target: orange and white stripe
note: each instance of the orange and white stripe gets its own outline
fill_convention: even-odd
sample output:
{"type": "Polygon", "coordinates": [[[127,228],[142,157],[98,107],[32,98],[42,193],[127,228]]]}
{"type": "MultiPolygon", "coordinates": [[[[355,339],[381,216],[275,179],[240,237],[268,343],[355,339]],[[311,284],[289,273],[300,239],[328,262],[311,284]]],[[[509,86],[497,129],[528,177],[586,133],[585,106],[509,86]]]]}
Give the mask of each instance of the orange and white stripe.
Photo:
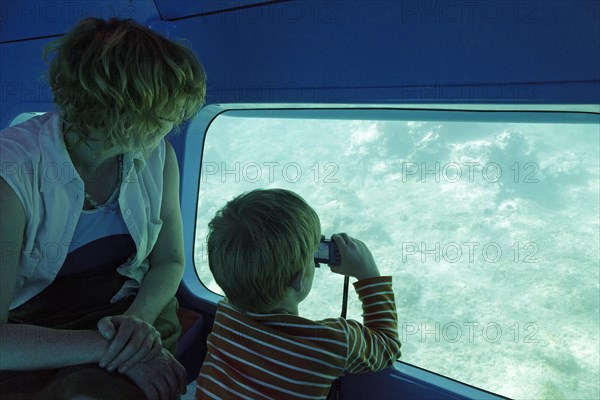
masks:
{"type": "Polygon", "coordinates": [[[225,301],[219,302],[213,330],[208,339],[208,353],[197,381],[196,399],[260,399],[271,400],[294,399],[325,399],[333,380],[347,372],[356,373],[377,371],[391,366],[400,355],[396,309],[391,277],[377,277],[354,282],[355,289],[363,305],[364,325],[356,321],[337,318],[315,321],[293,315],[241,313],[225,301]]]}

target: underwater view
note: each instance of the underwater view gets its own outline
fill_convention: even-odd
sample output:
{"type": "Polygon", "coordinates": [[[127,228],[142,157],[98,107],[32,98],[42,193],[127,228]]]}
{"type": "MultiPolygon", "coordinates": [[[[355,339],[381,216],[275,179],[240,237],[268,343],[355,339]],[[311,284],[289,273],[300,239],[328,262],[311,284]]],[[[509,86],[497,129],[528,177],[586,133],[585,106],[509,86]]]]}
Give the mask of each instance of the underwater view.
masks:
{"type": "MultiPolygon", "coordinates": [[[[343,231],[367,243],[383,275],[393,275],[403,361],[474,386],[515,399],[599,399],[600,225],[599,196],[600,128],[598,124],[349,120],[246,118],[221,115],[209,127],[204,146],[194,256],[198,276],[208,288],[222,295],[209,270],[206,252],[207,225],[215,212],[236,195],[256,188],[285,188],[300,194],[319,214],[323,236],[343,231]]],[[[317,320],[341,315],[343,279],[323,265],[316,272],[312,291],[300,307],[300,315],[317,320]]],[[[360,304],[351,285],[347,317],[362,321],[360,304]]]]}

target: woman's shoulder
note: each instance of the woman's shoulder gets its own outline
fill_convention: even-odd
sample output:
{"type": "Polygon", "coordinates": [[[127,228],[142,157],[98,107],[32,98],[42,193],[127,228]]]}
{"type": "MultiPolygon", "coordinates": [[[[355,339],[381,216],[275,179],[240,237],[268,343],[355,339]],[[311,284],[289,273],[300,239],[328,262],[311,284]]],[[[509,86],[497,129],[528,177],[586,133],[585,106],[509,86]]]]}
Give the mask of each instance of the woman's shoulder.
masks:
{"type": "Polygon", "coordinates": [[[21,122],[0,131],[0,145],[3,161],[8,159],[12,161],[25,159],[30,159],[39,154],[40,144],[40,135],[48,134],[48,132],[54,130],[56,125],[57,116],[55,112],[49,112],[43,114],[35,115],[21,122]]]}
{"type": "Polygon", "coordinates": [[[55,111],[34,116],[22,122],[0,131],[0,151],[2,159],[0,166],[0,176],[24,199],[29,197],[28,193],[36,189],[39,182],[39,176],[49,169],[47,167],[55,167],[62,164],[56,162],[55,150],[57,133],[58,119],[55,111]],[[44,163],[44,154],[49,155],[48,160],[44,163]],[[40,140],[46,136],[49,140],[40,140]]]}
{"type": "Polygon", "coordinates": [[[10,137],[17,133],[29,132],[34,134],[39,133],[45,128],[47,129],[49,125],[56,125],[59,117],[57,111],[49,111],[51,112],[37,113],[23,113],[13,119],[10,126],[4,129],[0,130],[0,137],[10,137]]]}

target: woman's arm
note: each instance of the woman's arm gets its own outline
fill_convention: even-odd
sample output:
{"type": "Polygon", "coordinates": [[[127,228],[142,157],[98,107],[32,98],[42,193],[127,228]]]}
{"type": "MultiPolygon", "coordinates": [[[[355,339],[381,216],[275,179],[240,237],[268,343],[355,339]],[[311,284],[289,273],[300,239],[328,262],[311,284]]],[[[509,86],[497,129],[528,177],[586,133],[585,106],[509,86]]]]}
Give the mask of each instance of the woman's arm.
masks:
{"type": "Polygon", "coordinates": [[[152,324],[163,309],[176,293],[184,273],[184,266],[183,229],[179,198],[179,171],[175,152],[170,143],[165,141],[166,146],[165,165],[163,175],[163,194],[161,210],[161,217],[163,224],[155,245],[149,256],[149,269],[133,303],[123,315],[134,315],[152,324]]]}
{"type": "MultiPolygon", "coordinates": [[[[25,215],[23,207],[17,196],[4,179],[0,178],[0,362],[0,371],[25,371],[43,369],[52,369],[82,364],[97,363],[109,348],[110,342],[101,336],[100,332],[95,330],[61,330],[25,324],[12,324],[7,322],[11,300],[13,296],[18,262],[25,226],[25,215]]],[[[174,358],[163,351],[158,357],[144,363],[139,363],[129,371],[127,376],[135,382],[149,398],[169,398],[178,393],[185,393],[185,370],[174,358]]]]}
{"type": "Polygon", "coordinates": [[[14,294],[17,267],[25,228],[25,214],[23,206],[15,193],[2,177],[0,179],[0,340],[0,370],[30,370],[48,368],[55,368],[93,362],[97,362],[108,347],[108,341],[102,338],[97,331],[89,330],[74,331],[53,329],[30,325],[8,323],[8,318],[10,303],[14,294]]]}
{"type": "Polygon", "coordinates": [[[110,343],[102,337],[98,331],[90,330],[66,330],[54,329],[31,325],[3,323],[0,327],[0,371],[6,370],[23,371],[42,369],[51,369],[89,363],[97,363],[108,347],[110,343]]]}
{"type": "Polygon", "coordinates": [[[157,354],[160,349],[152,340],[157,335],[148,329],[148,324],[153,324],[157,317],[168,303],[174,296],[180,284],[184,270],[183,232],[182,221],[179,199],[179,171],[175,153],[170,143],[166,140],[166,148],[165,165],[163,175],[163,194],[161,210],[161,217],[163,224],[155,245],[149,256],[149,269],[136,296],[135,300],[123,316],[107,317],[101,320],[99,324],[99,330],[108,338],[115,336],[110,348],[100,361],[100,365],[111,371],[118,367],[120,372],[125,372],[138,362],[157,354]],[[145,350],[140,348],[145,345],[145,350]]]}
{"type": "MultiPolygon", "coordinates": [[[[23,206],[13,190],[4,179],[0,177],[0,324],[5,324],[8,320],[8,315],[11,301],[15,291],[16,274],[19,257],[21,250],[25,227],[25,214],[23,206]]],[[[0,341],[3,337],[4,336],[0,336],[0,341]]]]}

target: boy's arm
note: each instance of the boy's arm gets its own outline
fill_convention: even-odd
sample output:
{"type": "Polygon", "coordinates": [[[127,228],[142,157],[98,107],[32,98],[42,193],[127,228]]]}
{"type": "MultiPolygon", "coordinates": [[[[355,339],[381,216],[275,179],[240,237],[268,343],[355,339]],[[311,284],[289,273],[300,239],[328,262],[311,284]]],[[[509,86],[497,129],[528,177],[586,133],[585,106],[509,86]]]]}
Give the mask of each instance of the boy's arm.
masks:
{"type": "Polygon", "coordinates": [[[363,305],[363,313],[364,325],[354,320],[347,320],[348,347],[346,371],[350,373],[360,373],[376,371],[390,367],[401,354],[400,349],[401,345],[398,334],[397,317],[394,294],[391,285],[392,277],[385,276],[365,279],[355,282],[354,286],[363,305]]]}
{"type": "Polygon", "coordinates": [[[367,372],[380,370],[391,366],[396,359],[400,357],[400,342],[398,337],[397,318],[394,294],[391,286],[392,278],[388,276],[381,277],[377,266],[370,251],[362,241],[352,238],[344,233],[332,235],[332,239],[336,242],[341,255],[341,264],[337,266],[330,266],[332,272],[354,277],[359,280],[353,284],[363,305],[363,311],[364,325],[352,320],[341,320],[346,332],[348,347],[345,371],[353,373],[367,372]]]}

